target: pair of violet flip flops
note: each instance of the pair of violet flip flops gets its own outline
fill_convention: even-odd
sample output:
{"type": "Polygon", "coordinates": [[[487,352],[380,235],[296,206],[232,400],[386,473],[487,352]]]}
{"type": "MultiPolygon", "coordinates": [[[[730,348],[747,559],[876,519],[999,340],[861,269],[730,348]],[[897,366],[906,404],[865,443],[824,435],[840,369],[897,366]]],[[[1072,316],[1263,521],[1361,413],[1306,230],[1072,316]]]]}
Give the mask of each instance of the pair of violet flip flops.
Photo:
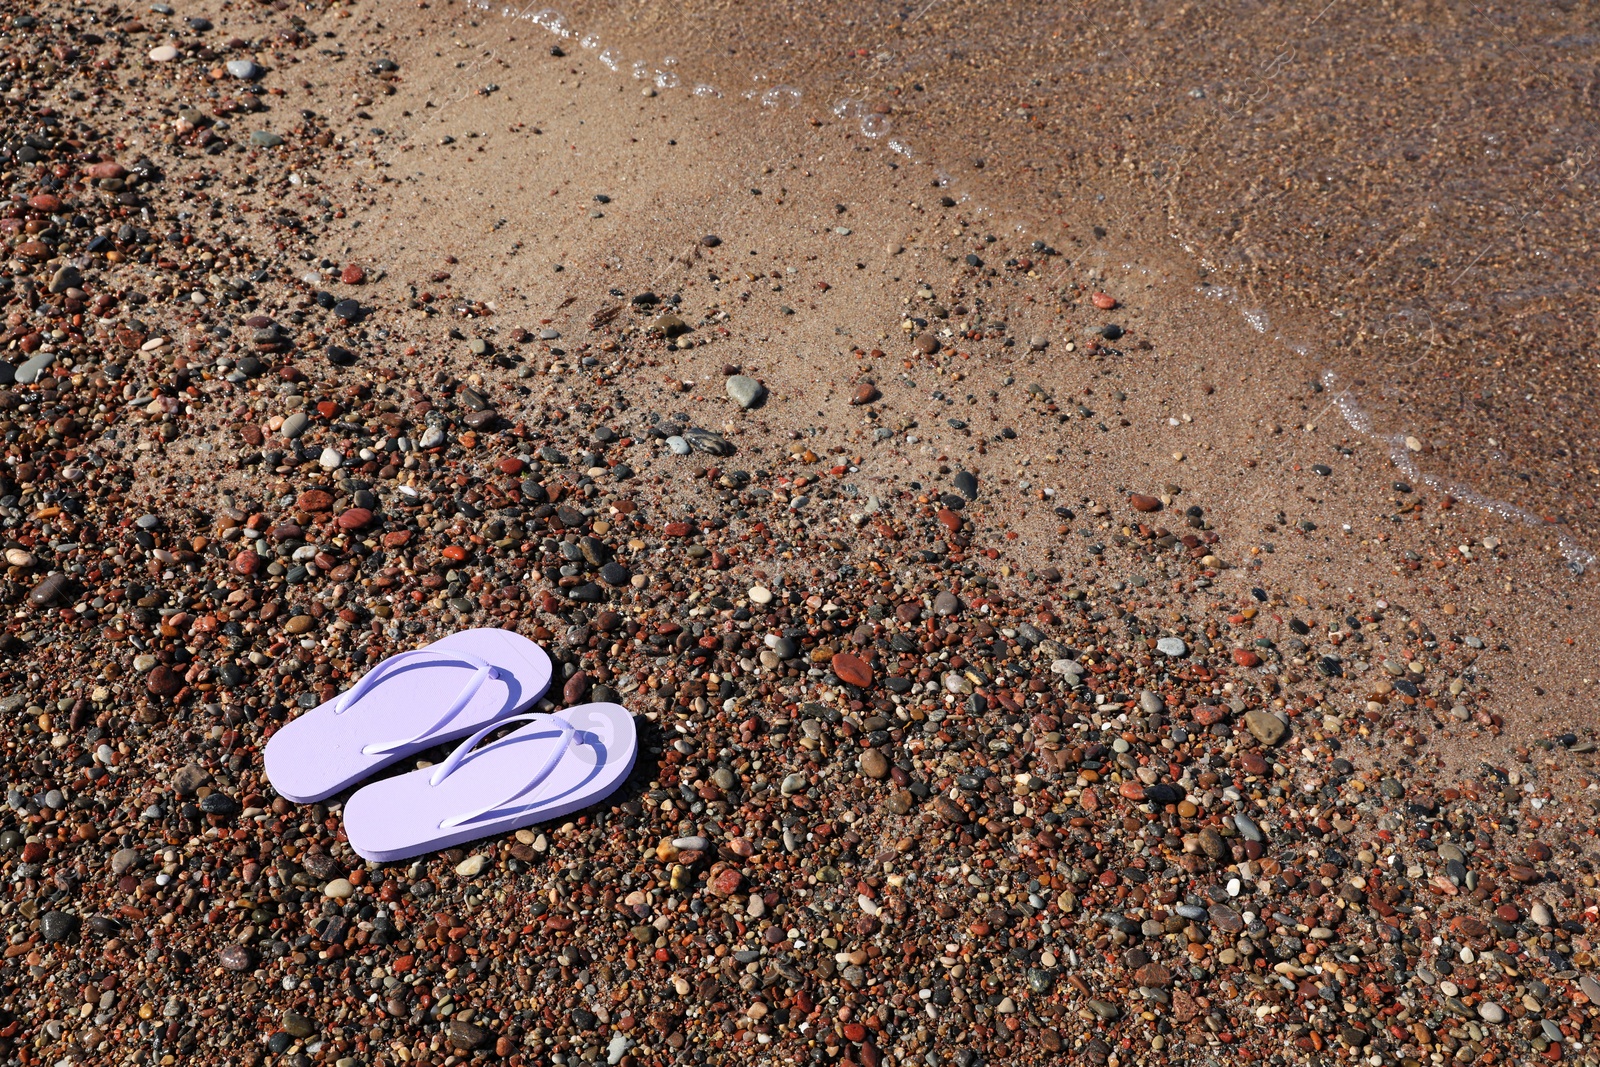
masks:
{"type": "Polygon", "coordinates": [[[584,808],[612,792],[631,772],[637,753],[636,727],[628,710],[614,703],[589,703],[548,714],[523,712],[543,696],[553,676],[550,660],[538,645],[508,630],[486,628],[463,631],[381,662],[346,692],[289,722],[270,739],[263,757],[267,774],[278,794],[298,803],[317,802],[410,755],[465,737],[443,763],[371,783],[353,794],[343,806],[348,843],[365,859],[380,862],[402,859],[559,817],[584,808]],[[485,737],[517,722],[525,725],[485,746],[485,737]]]}

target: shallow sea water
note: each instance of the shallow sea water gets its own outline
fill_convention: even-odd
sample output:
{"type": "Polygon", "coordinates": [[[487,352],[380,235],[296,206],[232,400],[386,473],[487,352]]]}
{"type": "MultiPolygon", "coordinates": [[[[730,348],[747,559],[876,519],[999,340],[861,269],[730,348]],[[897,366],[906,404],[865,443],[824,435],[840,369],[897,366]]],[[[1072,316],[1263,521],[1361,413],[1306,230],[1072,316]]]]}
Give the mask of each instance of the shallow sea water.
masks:
{"type": "Polygon", "coordinates": [[[1404,476],[1511,521],[1554,527],[1573,572],[1591,568],[1600,534],[1595,508],[1600,463],[1592,417],[1600,358],[1591,342],[1600,287],[1593,189],[1600,138],[1592,119],[1600,39],[1576,4],[1513,8],[1399,2],[1377,11],[1351,2],[1103,5],[926,0],[913,4],[759,5],[702,0],[679,4],[528,6],[467,0],[482,16],[535,26],[566,49],[588,51],[617,76],[666,92],[689,92],[752,123],[826,118],[849,125],[902,166],[925,168],[931,183],[1001,233],[1054,240],[1101,225],[1105,259],[1159,264],[1163,278],[1228,303],[1242,329],[1271,340],[1277,372],[1335,381],[1350,429],[1381,441],[1404,476]],[[1422,455],[1403,447],[1406,437],[1426,443],[1422,455]]]}

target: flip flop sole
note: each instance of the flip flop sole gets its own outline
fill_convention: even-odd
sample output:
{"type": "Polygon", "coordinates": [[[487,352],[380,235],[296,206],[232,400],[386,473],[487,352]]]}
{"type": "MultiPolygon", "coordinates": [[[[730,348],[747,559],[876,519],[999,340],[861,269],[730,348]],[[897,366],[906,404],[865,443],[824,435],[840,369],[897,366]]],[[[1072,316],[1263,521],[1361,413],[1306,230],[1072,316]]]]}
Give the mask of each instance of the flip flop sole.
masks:
{"type": "Polygon", "coordinates": [[[426,748],[458,739],[529,706],[545,694],[551,679],[551,663],[541,647],[520,635],[503,629],[483,628],[457,632],[424,647],[441,655],[438,663],[423,657],[396,666],[342,713],[335,711],[337,698],[309,710],[279,729],[269,740],[263,758],[266,773],[277,793],[296,803],[312,803],[333,795],[397,760],[426,748]],[[362,751],[383,739],[411,737],[429,728],[456,701],[477,670],[466,661],[448,662],[450,653],[466,653],[494,665],[499,677],[485,679],[474,695],[449,722],[420,741],[385,752],[362,751]]]}
{"type": "Polygon", "coordinates": [[[637,759],[637,733],[632,715],[619,704],[593,703],[557,711],[469,754],[437,785],[430,784],[436,768],[425,768],[366,785],[344,804],[344,825],[350,845],[361,856],[376,863],[399,860],[558,818],[602,801],[627,779],[637,759]],[[524,795],[515,795],[519,785],[529,783],[563,742],[563,732],[549,720],[564,717],[577,731],[560,760],[544,780],[524,795]],[[444,826],[447,820],[491,806],[484,814],[458,826],[444,826]]]}

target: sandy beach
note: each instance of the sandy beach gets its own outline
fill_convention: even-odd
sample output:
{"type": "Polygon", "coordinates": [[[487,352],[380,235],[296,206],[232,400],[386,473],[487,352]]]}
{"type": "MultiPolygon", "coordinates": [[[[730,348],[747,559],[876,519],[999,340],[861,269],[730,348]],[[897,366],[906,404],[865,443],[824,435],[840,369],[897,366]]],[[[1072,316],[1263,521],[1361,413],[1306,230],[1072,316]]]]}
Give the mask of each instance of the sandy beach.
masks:
{"type": "MultiPolygon", "coordinates": [[[[7,1063],[509,1065],[1592,1062],[1599,994],[1592,437],[1581,130],[1567,93],[1507,44],[1502,68],[1469,64],[1481,27],[1435,14],[1392,12],[1360,48],[1359,11],[1145,14],[1129,25],[1022,6],[748,12],[742,5],[571,10],[425,3],[10,7],[0,17],[0,1053],[7,1063]],[[271,787],[262,751],[284,724],[346,689],[387,657],[468,627],[503,626],[541,643],[556,679],[539,710],[615,700],[634,712],[640,757],[617,793],[572,816],[396,864],[355,855],[342,827],[347,794],[293,805],[271,787]],[[1514,180],[1463,147],[1502,130],[1479,82],[1518,86],[1558,135],[1514,180]],[[1427,225],[1399,226],[1396,186],[1359,172],[1376,129],[1392,166],[1488,168],[1472,194],[1439,191],[1427,225]],[[1445,112],[1434,140],[1415,134],[1429,91],[1445,112]],[[1552,265],[1552,233],[1566,228],[1572,263],[1552,265]]],[[[1529,15],[1539,44],[1573,57],[1562,11],[1529,15]]]]}

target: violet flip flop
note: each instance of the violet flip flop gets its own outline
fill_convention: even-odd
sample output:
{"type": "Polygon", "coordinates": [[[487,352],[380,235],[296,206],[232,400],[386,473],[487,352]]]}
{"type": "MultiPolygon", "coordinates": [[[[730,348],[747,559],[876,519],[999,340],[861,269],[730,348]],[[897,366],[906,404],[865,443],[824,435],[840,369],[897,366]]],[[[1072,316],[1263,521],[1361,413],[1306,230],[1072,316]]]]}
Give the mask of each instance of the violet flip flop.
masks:
{"type": "Polygon", "coordinates": [[[393,655],[370,670],[350,690],[288,722],[269,739],[263,758],[269,780],[279,794],[296,803],[310,803],[326,798],[403,757],[470,734],[526,708],[543,696],[551,680],[551,663],[542,648],[518,634],[503,629],[481,628],[457,632],[423,647],[393,655]]]}
{"type": "Polygon", "coordinates": [[[591,805],[613,792],[631,773],[637,754],[637,736],[633,716],[623,707],[613,703],[590,703],[554,712],[517,715],[487,727],[461,743],[444,763],[371,783],[353,794],[344,805],[345,830],[351,847],[364,858],[378,863],[399,860],[564,816],[591,805]],[[527,725],[479,749],[480,741],[503,724],[520,721],[527,725]]]}

